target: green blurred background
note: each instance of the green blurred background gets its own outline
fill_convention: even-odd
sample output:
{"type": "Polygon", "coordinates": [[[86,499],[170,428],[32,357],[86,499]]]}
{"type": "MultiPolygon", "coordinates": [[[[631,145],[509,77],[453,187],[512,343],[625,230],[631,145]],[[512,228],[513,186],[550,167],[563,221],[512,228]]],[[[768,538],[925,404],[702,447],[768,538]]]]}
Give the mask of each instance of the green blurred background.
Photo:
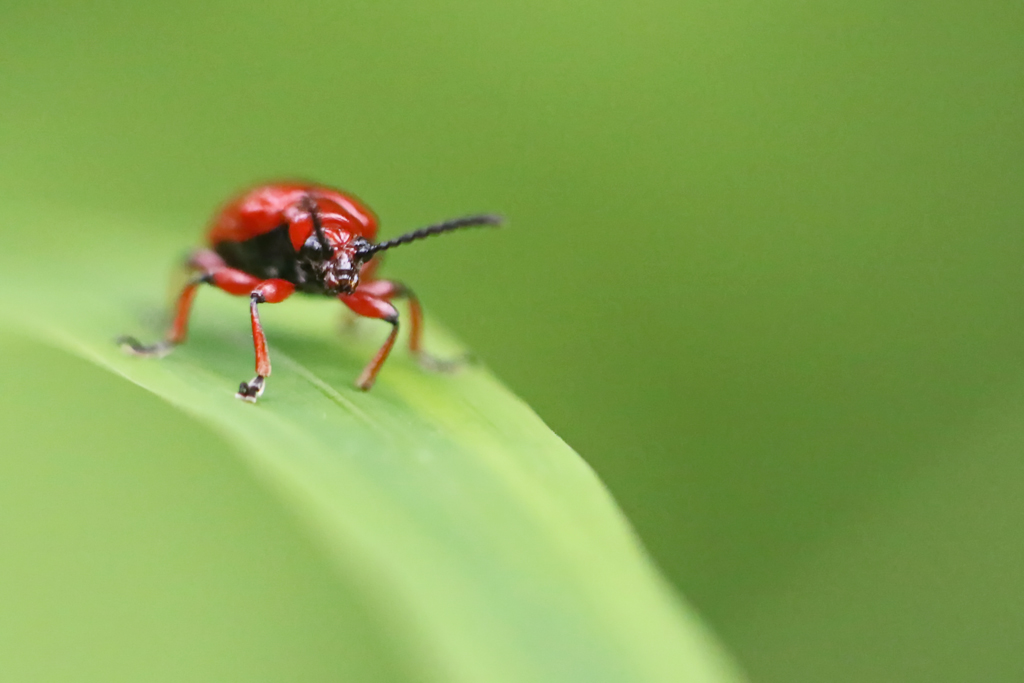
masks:
{"type": "MultiPolygon", "coordinates": [[[[1016,3],[615,1],[245,3],[216,0],[202,3],[3,3],[0,24],[0,203],[172,226],[182,251],[197,240],[212,209],[237,188],[268,178],[302,176],[348,188],[376,208],[386,235],[469,211],[502,211],[512,220],[509,230],[442,239],[392,254],[387,272],[416,286],[431,316],[452,328],[602,475],[668,577],[697,605],[756,681],[1020,681],[1024,657],[1024,8],[1016,3]]],[[[109,243],[114,261],[132,259],[131,242],[113,230],[88,237],[109,243]]],[[[0,226],[7,259],[16,258],[18,224],[0,226]]],[[[156,278],[178,257],[168,252],[167,263],[151,264],[156,278]]]]}

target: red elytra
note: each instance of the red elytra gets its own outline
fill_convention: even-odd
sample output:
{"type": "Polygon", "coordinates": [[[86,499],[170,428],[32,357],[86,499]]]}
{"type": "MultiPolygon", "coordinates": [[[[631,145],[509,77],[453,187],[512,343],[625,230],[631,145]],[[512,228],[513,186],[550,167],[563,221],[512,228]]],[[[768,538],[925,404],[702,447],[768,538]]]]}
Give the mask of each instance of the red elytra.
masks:
{"type": "Polygon", "coordinates": [[[373,212],[352,194],[312,183],[271,183],[252,189],[229,202],[216,214],[207,235],[208,247],[193,252],[185,263],[192,275],[177,299],[174,318],[163,341],[147,346],[128,336],[117,340],[128,353],[145,356],[163,356],[186,339],[191,307],[199,284],[210,284],[233,295],[250,296],[250,311],[256,359],[256,377],[240,384],[236,397],[253,403],[263,394],[271,368],[265,336],[259,319],[258,304],[282,302],[296,292],[337,298],[357,315],[386,321],[393,327],[387,339],[356,381],[358,389],[370,389],[397,339],[399,314],[391,302],[398,297],[408,299],[410,312],[409,349],[425,365],[441,369],[453,363],[434,359],[421,349],[422,314],[419,302],[410,289],[399,282],[375,279],[380,252],[421,238],[466,227],[499,225],[502,219],[493,215],[475,215],[434,224],[376,244],[377,220],[373,212]]]}

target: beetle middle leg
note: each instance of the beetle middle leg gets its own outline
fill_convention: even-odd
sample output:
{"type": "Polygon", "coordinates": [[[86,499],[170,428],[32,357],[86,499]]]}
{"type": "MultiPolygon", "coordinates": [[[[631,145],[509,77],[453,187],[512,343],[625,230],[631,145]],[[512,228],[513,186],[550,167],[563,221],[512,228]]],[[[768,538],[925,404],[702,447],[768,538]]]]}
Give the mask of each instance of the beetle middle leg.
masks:
{"type": "Polygon", "coordinates": [[[123,336],[117,339],[117,342],[125,352],[144,357],[164,357],[177,345],[184,342],[187,336],[188,323],[193,302],[199,285],[212,282],[213,275],[227,268],[220,256],[211,250],[203,249],[191,253],[184,265],[192,274],[177,298],[173,320],[163,340],[156,343],[147,345],[130,336],[123,336]]]}

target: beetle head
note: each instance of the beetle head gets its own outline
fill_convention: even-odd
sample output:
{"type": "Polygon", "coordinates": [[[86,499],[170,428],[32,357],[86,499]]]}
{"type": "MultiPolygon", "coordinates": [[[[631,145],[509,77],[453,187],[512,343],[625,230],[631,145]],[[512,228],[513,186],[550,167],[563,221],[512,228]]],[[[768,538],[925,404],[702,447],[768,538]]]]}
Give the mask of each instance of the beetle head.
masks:
{"type": "Polygon", "coordinates": [[[307,196],[304,200],[304,207],[310,217],[313,229],[300,250],[299,257],[305,263],[324,292],[334,295],[353,293],[359,283],[359,272],[362,265],[369,257],[362,256],[368,243],[363,237],[350,237],[348,231],[342,226],[333,224],[330,216],[322,216],[314,198],[307,196]]]}
{"type": "Polygon", "coordinates": [[[362,266],[370,256],[364,254],[365,248],[369,243],[363,238],[357,237],[341,245],[335,240],[326,239],[322,243],[315,233],[307,239],[300,253],[301,258],[306,261],[315,278],[321,285],[324,291],[330,294],[350,294],[354,292],[359,283],[359,274],[362,266]]]}
{"type": "Polygon", "coordinates": [[[360,271],[366,260],[362,255],[362,248],[367,242],[362,237],[357,237],[346,244],[335,248],[332,258],[326,262],[323,276],[324,288],[334,294],[352,294],[358,286],[360,271]]]}

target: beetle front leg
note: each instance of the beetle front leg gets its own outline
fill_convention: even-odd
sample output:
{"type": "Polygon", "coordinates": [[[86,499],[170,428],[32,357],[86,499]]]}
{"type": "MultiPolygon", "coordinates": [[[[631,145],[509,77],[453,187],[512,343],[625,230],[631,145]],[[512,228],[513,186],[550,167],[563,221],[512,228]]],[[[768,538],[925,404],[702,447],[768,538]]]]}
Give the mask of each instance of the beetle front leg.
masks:
{"type": "Polygon", "coordinates": [[[409,350],[423,367],[434,371],[449,372],[458,368],[468,360],[467,356],[451,359],[443,359],[435,357],[423,350],[422,345],[423,316],[420,302],[412,290],[402,283],[388,280],[377,280],[363,283],[357,288],[356,293],[361,293],[387,301],[399,298],[404,298],[408,300],[410,319],[409,350]]]}
{"type": "Polygon", "coordinates": [[[369,390],[373,385],[377,375],[392,349],[398,334],[398,313],[394,306],[387,301],[383,299],[362,291],[358,288],[353,294],[342,295],[338,298],[355,313],[364,317],[384,320],[392,325],[392,329],[386,341],[371,360],[365,367],[356,382],[356,386],[363,391],[369,390]]]}
{"type": "Polygon", "coordinates": [[[258,303],[278,303],[285,300],[294,293],[295,288],[292,283],[279,279],[262,281],[252,292],[250,296],[250,309],[252,330],[256,361],[256,376],[248,382],[241,382],[235,397],[253,403],[262,395],[265,389],[265,380],[270,375],[272,370],[268,352],[266,338],[260,322],[258,311],[258,303]]]}

